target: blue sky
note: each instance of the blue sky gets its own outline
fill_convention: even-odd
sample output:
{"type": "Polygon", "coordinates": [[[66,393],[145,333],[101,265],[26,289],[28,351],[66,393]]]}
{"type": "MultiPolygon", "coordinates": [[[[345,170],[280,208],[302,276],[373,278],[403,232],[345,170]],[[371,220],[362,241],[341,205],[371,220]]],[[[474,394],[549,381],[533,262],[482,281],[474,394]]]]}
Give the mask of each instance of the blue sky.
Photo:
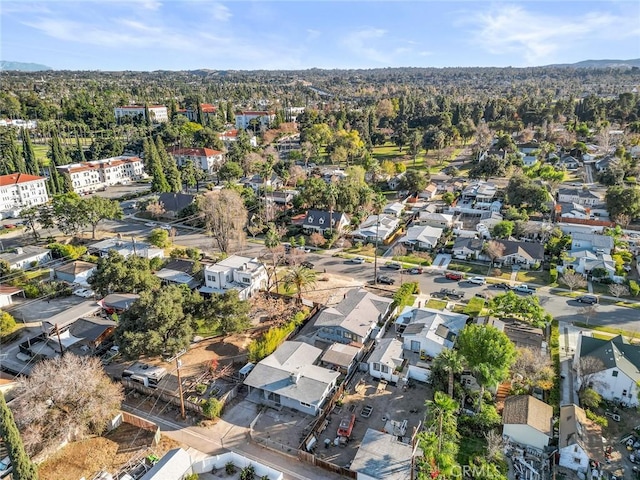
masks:
{"type": "Polygon", "coordinates": [[[241,1],[215,2],[208,0],[45,1],[3,0],[0,4],[1,38],[0,58],[4,60],[41,63],[57,69],[98,70],[269,69],[416,67],[495,66],[529,66],[607,58],[624,59],[640,57],[640,0],[588,1],[513,1],[509,2],[471,1],[241,1]]]}

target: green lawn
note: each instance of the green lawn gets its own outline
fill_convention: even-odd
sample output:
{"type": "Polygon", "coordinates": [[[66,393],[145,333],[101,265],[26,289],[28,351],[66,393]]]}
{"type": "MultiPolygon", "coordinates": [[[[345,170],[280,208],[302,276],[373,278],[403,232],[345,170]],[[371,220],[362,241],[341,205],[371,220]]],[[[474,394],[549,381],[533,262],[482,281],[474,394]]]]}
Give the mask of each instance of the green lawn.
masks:
{"type": "Polygon", "coordinates": [[[638,332],[619,329],[605,326],[589,325],[585,323],[581,322],[574,322],[575,326],[582,328],[590,329],[597,332],[602,332],[609,335],[605,337],[601,334],[592,334],[596,338],[603,338],[608,339],[613,336],[622,335],[631,339],[631,343],[637,343],[638,336],[638,332]]]}
{"type": "Polygon", "coordinates": [[[460,439],[458,456],[457,460],[460,465],[467,465],[471,464],[474,458],[478,456],[483,457],[486,451],[486,440],[475,437],[464,437],[460,439]]]}
{"type": "MultiPolygon", "coordinates": [[[[451,262],[448,267],[449,270],[458,271],[463,272],[469,274],[486,276],[487,275],[493,276],[493,268],[488,274],[488,266],[469,263],[458,260],[454,261],[456,262],[451,262]]],[[[506,280],[510,280],[511,272],[502,272],[498,278],[506,280]]]]}
{"type": "Polygon", "coordinates": [[[200,319],[195,322],[196,323],[195,334],[199,336],[206,337],[212,337],[221,334],[221,331],[217,328],[213,328],[205,324],[204,320],[200,319]]]}
{"type": "Polygon", "coordinates": [[[383,145],[373,147],[372,156],[380,162],[387,160],[391,160],[400,159],[406,155],[407,155],[407,150],[405,147],[401,153],[399,149],[394,143],[388,142],[383,145]]]}
{"type": "Polygon", "coordinates": [[[522,270],[518,272],[516,277],[517,281],[525,283],[532,283],[544,285],[548,283],[549,278],[548,272],[542,271],[532,271],[522,270]]]}
{"type": "Polygon", "coordinates": [[[414,264],[423,266],[427,266],[431,265],[431,261],[427,259],[420,257],[416,255],[406,255],[402,256],[394,256],[393,259],[395,261],[401,262],[409,264],[414,264]]]}
{"type": "Polygon", "coordinates": [[[441,300],[431,299],[426,303],[425,307],[439,310],[443,310],[447,307],[447,302],[441,300]]]}
{"type": "Polygon", "coordinates": [[[49,147],[46,145],[33,145],[34,152],[37,160],[42,164],[40,165],[46,166],[49,164],[50,160],[47,156],[47,152],[49,151],[49,147]]]}
{"type": "Polygon", "coordinates": [[[463,313],[468,315],[472,317],[478,317],[483,308],[485,304],[485,300],[479,297],[472,297],[469,301],[465,308],[464,307],[463,313]]]}

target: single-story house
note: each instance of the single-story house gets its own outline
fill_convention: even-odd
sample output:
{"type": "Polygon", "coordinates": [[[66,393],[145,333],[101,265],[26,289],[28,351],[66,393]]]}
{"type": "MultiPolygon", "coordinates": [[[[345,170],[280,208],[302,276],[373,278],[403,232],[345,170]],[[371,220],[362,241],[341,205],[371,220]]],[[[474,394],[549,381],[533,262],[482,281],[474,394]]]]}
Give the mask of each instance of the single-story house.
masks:
{"type": "Polygon", "coordinates": [[[537,264],[541,264],[544,259],[544,247],[542,244],[535,242],[527,242],[504,240],[497,240],[498,243],[502,244],[505,248],[502,256],[501,256],[496,260],[505,265],[518,265],[524,268],[529,268],[537,264]]]}
{"type": "Polygon", "coordinates": [[[400,378],[401,371],[403,364],[403,346],[402,342],[394,338],[382,338],[376,345],[368,360],[369,373],[372,377],[393,383],[397,383],[400,378]]]}
{"type": "Polygon", "coordinates": [[[97,302],[107,313],[121,313],[129,309],[133,303],[139,299],[140,295],[136,294],[122,293],[115,293],[108,295],[101,300],[97,302]]]}
{"type": "Polygon", "coordinates": [[[603,200],[602,196],[595,192],[589,189],[580,187],[563,187],[558,190],[557,199],[559,203],[576,203],[584,206],[591,207],[597,204],[601,204],[603,200]]]}
{"type": "Polygon", "coordinates": [[[530,395],[518,395],[507,397],[504,402],[503,419],[502,417],[503,429],[503,436],[508,437],[510,441],[526,446],[542,450],[548,445],[553,436],[553,407],[530,395]]]}
{"type": "Polygon", "coordinates": [[[638,399],[640,376],[640,346],[630,344],[620,335],[607,340],[579,335],[573,365],[577,373],[575,377],[579,388],[582,377],[583,369],[588,369],[590,387],[601,395],[604,400],[618,402],[635,407],[640,403],[638,399]]]}
{"type": "Polygon", "coordinates": [[[349,470],[356,472],[356,480],[411,480],[413,476],[413,456],[422,457],[421,449],[414,449],[410,443],[402,443],[396,436],[373,429],[369,427],[363,437],[355,457],[351,463],[349,470]]]}
{"type": "Polygon", "coordinates": [[[595,167],[598,173],[602,172],[608,168],[617,166],[619,163],[619,159],[613,156],[607,155],[607,156],[595,162],[595,167]]]}
{"type": "Polygon", "coordinates": [[[322,350],[306,343],[291,341],[285,341],[276,351],[258,363],[244,381],[249,391],[247,399],[255,403],[275,407],[288,407],[310,415],[318,415],[336,386],[340,372],[321,367],[316,364],[322,354],[322,350]]]}
{"type": "Polygon", "coordinates": [[[580,164],[580,162],[574,157],[570,155],[566,155],[566,156],[561,157],[557,164],[559,167],[563,167],[568,170],[571,170],[579,168],[580,164]]]}
{"type": "Polygon", "coordinates": [[[13,304],[13,296],[15,295],[22,294],[23,298],[25,296],[24,291],[21,289],[10,285],[0,284],[0,308],[13,304]]]}
{"type": "Polygon", "coordinates": [[[399,189],[403,179],[405,175],[404,171],[403,173],[398,174],[387,181],[387,184],[390,190],[397,190],[399,189]]]}
{"type": "Polygon", "coordinates": [[[179,480],[184,478],[193,471],[192,466],[193,462],[189,453],[185,450],[181,448],[176,448],[166,453],[155,465],[140,478],[140,480],[179,480]]]}
{"type": "Polygon", "coordinates": [[[94,350],[111,337],[115,330],[117,323],[113,320],[93,316],[95,317],[81,318],[77,320],[68,327],[69,336],[78,340],[77,344],[80,346],[85,346],[92,350],[94,350]]]}
{"type": "Polygon", "coordinates": [[[370,215],[357,229],[352,232],[351,237],[355,240],[369,243],[384,242],[391,237],[400,225],[400,220],[398,217],[390,215],[383,214],[381,215],[370,215]]]}
{"type": "Polygon", "coordinates": [[[560,405],[558,446],[560,455],[559,465],[566,468],[584,473],[589,472],[591,460],[600,462],[604,461],[604,449],[602,433],[602,429],[598,424],[587,418],[585,411],[575,404],[560,405]]]}
{"type": "Polygon", "coordinates": [[[492,326],[503,332],[512,342],[517,347],[524,348],[528,348],[539,351],[544,355],[548,355],[548,345],[545,333],[543,329],[531,325],[514,318],[504,318],[498,319],[491,317],[487,317],[483,319],[479,318],[477,321],[478,324],[483,324],[492,326]]]}
{"type": "Polygon", "coordinates": [[[52,269],[53,279],[66,282],[72,284],[79,284],[84,286],[88,286],[88,280],[95,271],[97,267],[95,264],[78,260],[77,260],[70,263],[55,267],[52,269]]]}
{"type": "Polygon", "coordinates": [[[477,238],[460,237],[455,240],[452,250],[453,257],[459,259],[476,259],[482,252],[484,240],[477,238]]]}
{"type": "Polygon", "coordinates": [[[93,254],[103,257],[107,256],[109,251],[113,250],[117,252],[125,258],[134,255],[149,259],[156,258],[164,258],[164,249],[160,248],[154,248],[151,244],[134,240],[130,241],[118,238],[111,238],[99,241],[88,246],[88,251],[93,254]]]}
{"type": "Polygon", "coordinates": [[[429,183],[425,188],[424,190],[418,193],[418,197],[424,199],[428,200],[432,200],[436,195],[438,191],[438,186],[434,183],[429,183]]]}
{"type": "Polygon", "coordinates": [[[181,211],[190,206],[195,202],[196,196],[191,194],[177,193],[161,193],[157,202],[162,204],[165,211],[162,216],[171,218],[176,217],[181,211]]]}
{"type": "Polygon", "coordinates": [[[457,336],[467,323],[468,315],[438,310],[430,308],[421,308],[405,307],[396,320],[395,325],[396,331],[401,335],[404,349],[413,352],[418,353],[422,356],[435,357],[445,349],[452,349],[457,336]]]}
{"type": "Polygon", "coordinates": [[[270,177],[265,180],[261,175],[257,174],[251,177],[245,178],[240,181],[244,186],[252,188],[256,192],[257,192],[266,188],[276,190],[281,188],[285,185],[283,181],[276,173],[272,173],[270,177]]]}
{"type": "Polygon", "coordinates": [[[17,247],[10,251],[6,251],[0,254],[0,260],[4,260],[8,262],[11,269],[24,269],[36,265],[48,262],[51,260],[51,251],[45,248],[28,245],[30,246],[17,247]]]}
{"type": "Polygon", "coordinates": [[[164,284],[168,284],[185,285],[191,289],[194,289],[200,286],[201,282],[196,277],[194,271],[195,262],[190,260],[180,259],[173,259],[164,265],[162,269],[154,273],[154,275],[161,279],[164,284]]]}
{"type": "Polygon", "coordinates": [[[392,299],[379,296],[361,288],[350,290],[339,304],[326,308],[320,312],[314,321],[314,325],[317,329],[316,334],[319,338],[328,341],[348,344],[352,343],[363,344],[371,337],[379,322],[383,322],[391,313],[392,299]]]}
{"type": "Polygon", "coordinates": [[[590,250],[587,249],[583,250],[570,251],[568,254],[568,260],[564,260],[564,264],[558,267],[558,272],[564,272],[567,268],[585,276],[590,275],[593,270],[597,268],[603,269],[606,273],[605,277],[615,281],[616,264],[611,255],[600,253],[595,253],[590,250]]]}
{"type": "Polygon", "coordinates": [[[335,230],[336,232],[340,232],[350,224],[350,219],[346,214],[339,212],[334,212],[315,210],[309,210],[302,224],[303,230],[308,233],[318,232],[322,234],[328,230],[335,230]]]}
{"type": "Polygon", "coordinates": [[[382,212],[383,214],[392,215],[398,217],[400,217],[405,208],[404,204],[400,202],[394,202],[396,203],[392,203],[385,206],[382,212]]]}
{"type": "Polygon", "coordinates": [[[450,214],[440,213],[436,212],[432,212],[420,211],[415,223],[416,224],[424,225],[439,228],[451,228],[453,225],[453,220],[454,216],[450,214]]]}
{"type": "Polygon", "coordinates": [[[578,250],[589,249],[596,253],[611,254],[614,247],[614,241],[611,236],[594,233],[588,233],[574,232],[572,236],[571,250],[578,250]]]}
{"type": "Polygon", "coordinates": [[[320,362],[320,366],[333,370],[336,370],[345,375],[349,375],[357,366],[358,362],[356,361],[361,357],[362,349],[358,347],[341,343],[333,343],[325,352],[322,356],[320,362]]]}
{"type": "Polygon", "coordinates": [[[440,228],[433,227],[428,225],[422,226],[413,226],[409,227],[405,235],[398,240],[401,243],[411,250],[430,250],[436,248],[444,230],[440,228]]]}

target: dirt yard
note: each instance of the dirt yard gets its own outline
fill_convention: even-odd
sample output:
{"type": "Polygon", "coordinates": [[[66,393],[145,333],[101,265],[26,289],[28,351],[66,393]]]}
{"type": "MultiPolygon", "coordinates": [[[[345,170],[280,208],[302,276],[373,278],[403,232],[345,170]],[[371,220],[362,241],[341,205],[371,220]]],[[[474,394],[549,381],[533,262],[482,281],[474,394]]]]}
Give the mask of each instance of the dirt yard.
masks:
{"type": "Polygon", "coordinates": [[[159,457],[163,456],[166,452],[181,445],[169,438],[162,436],[159,444],[149,448],[150,443],[149,432],[124,424],[127,430],[125,435],[119,434],[120,427],[107,437],[96,437],[71,443],[39,465],[38,471],[41,480],[62,480],[79,479],[83,477],[91,479],[102,470],[114,473],[133,458],[141,458],[152,453],[159,457]],[[131,445],[131,440],[136,438],[136,433],[140,433],[136,441],[137,447],[131,445]],[[148,441],[141,445],[140,438],[146,438],[148,441]]]}
{"type": "Polygon", "coordinates": [[[304,293],[302,298],[318,303],[326,305],[334,305],[340,302],[348,291],[354,288],[360,287],[365,284],[362,280],[344,276],[326,273],[319,273],[316,285],[312,290],[304,293]]]}

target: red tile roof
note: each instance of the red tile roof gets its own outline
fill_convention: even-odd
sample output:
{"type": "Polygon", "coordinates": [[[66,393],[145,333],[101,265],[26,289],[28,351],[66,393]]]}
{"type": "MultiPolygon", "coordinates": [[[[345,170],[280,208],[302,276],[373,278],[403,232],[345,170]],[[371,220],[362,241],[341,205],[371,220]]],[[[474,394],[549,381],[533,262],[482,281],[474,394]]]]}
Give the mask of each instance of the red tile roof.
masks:
{"type": "MultiPolygon", "coordinates": [[[[122,106],[116,108],[125,109],[143,109],[145,108],[144,105],[130,105],[126,106],[122,106]]],[[[167,108],[163,105],[150,105],[146,108],[167,108]]]]}
{"type": "Polygon", "coordinates": [[[13,173],[15,174],[4,175],[0,176],[0,186],[5,186],[12,185],[40,180],[45,180],[45,177],[37,176],[21,173],[13,173]]]}
{"type": "Polygon", "coordinates": [[[214,113],[217,111],[217,107],[211,104],[209,104],[203,103],[202,105],[201,103],[201,108],[203,112],[204,113],[214,113]]]}
{"type": "Polygon", "coordinates": [[[241,111],[236,113],[238,114],[236,115],[253,115],[260,116],[269,115],[272,113],[265,111],[241,111]]]}
{"type": "Polygon", "coordinates": [[[228,130],[219,135],[221,136],[219,137],[237,137],[238,133],[238,130],[236,129],[231,129],[233,130],[228,130]]]}
{"type": "Polygon", "coordinates": [[[196,156],[204,156],[208,157],[218,155],[223,153],[223,152],[207,148],[179,148],[175,147],[175,148],[168,149],[168,152],[173,155],[196,156]]]}

